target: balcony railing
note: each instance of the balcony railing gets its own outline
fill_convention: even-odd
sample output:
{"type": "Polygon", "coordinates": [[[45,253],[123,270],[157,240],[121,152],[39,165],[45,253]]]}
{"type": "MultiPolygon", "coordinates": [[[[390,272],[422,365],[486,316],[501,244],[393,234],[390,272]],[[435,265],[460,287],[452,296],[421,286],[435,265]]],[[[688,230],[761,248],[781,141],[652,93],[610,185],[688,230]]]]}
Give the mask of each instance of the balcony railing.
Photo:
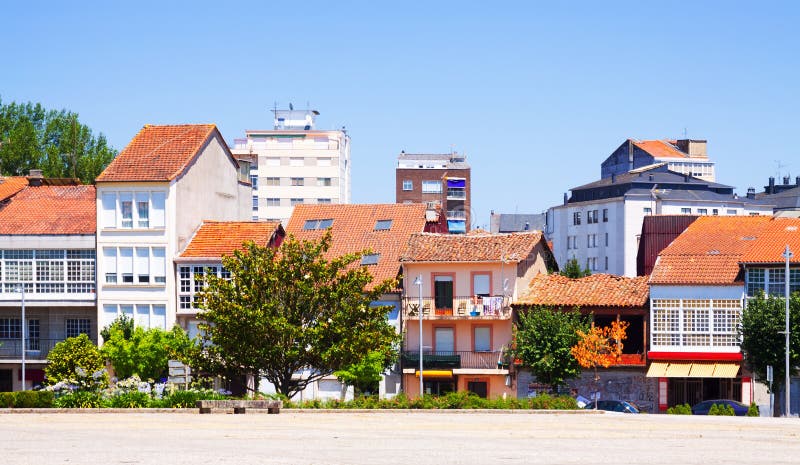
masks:
{"type": "MultiPolygon", "coordinates": [[[[482,369],[495,369],[504,367],[508,362],[501,351],[486,352],[456,351],[423,351],[423,368],[431,369],[436,368],[447,368],[452,369],[459,368],[482,369]]],[[[402,352],[401,357],[404,368],[419,368],[419,351],[408,350],[402,352]]]]}
{"type": "Polygon", "coordinates": [[[447,219],[454,220],[452,219],[459,220],[466,220],[466,212],[462,210],[449,210],[451,211],[447,211],[447,219]]]}
{"type": "MultiPolygon", "coordinates": [[[[33,360],[44,360],[55,345],[56,344],[63,341],[63,339],[43,339],[36,338],[32,339],[26,339],[26,359],[33,360]]],[[[0,360],[5,359],[22,359],[22,343],[21,339],[0,339],[0,360]]]]}
{"type": "Polygon", "coordinates": [[[466,193],[465,189],[461,188],[448,188],[447,191],[447,198],[450,199],[465,199],[466,197],[466,193]]]}
{"type": "MultiPolygon", "coordinates": [[[[510,316],[510,310],[506,299],[502,296],[492,296],[484,297],[466,296],[454,297],[450,299],[436,299],[430,296],[423,296],[422,301],[422,312],[423,318],[456,318],[463,317],[506,318],[510,316]]],[[[403,304],[404,318],[417,319],[420,313],[420,301],[418,297],[409,296],[404,298],[403,304]]]]}

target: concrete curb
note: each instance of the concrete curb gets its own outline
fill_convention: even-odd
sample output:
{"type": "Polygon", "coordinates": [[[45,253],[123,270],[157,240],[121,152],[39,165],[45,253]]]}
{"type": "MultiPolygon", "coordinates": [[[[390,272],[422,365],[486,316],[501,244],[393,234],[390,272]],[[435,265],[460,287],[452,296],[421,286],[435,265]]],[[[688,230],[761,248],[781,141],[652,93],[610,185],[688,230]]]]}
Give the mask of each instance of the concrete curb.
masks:
{"type": "MultiPolygon", "coordinates": [[[[603,410],[540,410],[518,409],[298,409],[282,408],[280,413],[317,414],[343,414],[347,413],[372,414],[392,413],[421,414],[431,413],[438,414],[527,414],[548,415],[559,414],[584,415],[605,414],[603,410]]],[[[180,414],[199,414],[199,410],[194,407],[189,408],[0,408],[0,415],[7,414],[139,414],[161,414],[165,413],[180,414]]],[[[268,414],[267,409],[248,409],[246,414],[268,414]]],[[[232,413],[232,409],[213,409],[212,412],[217,414],[232,413]]]]}

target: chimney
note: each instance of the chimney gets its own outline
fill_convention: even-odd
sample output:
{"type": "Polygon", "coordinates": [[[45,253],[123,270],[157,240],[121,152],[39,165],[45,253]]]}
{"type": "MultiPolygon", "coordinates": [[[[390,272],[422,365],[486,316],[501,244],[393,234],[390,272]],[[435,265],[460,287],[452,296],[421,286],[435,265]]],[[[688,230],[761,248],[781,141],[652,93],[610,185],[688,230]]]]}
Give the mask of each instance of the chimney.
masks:
{"type": "Polygon", "coordinates": [[[783,179],[783,184],[785,185],[789,185],[790,177],[788,176],[784,176],[783,179]]]}
{"type": "Polygon", "coordinates": [[[33,187],[38,187],[42,185],[43,181],[43,171],[40,169],[31,169],[29,172],[29,176],[27,177],[29,185],[33,187]]]}
{"type": "Polygon", "coordinates": [[[524,228],[525,232],[526,231],[530,230],[530,226],[529,222],[526,221],[524,228]]]}
{"type": "Polygon", "coordinates": [[[563,203],[566,205],[568,202],[568,196],[566,192],[565,191],[563,198],[563,203]]]}
{"type": "Polygon", "coordinates": [[[755,199],[755,188],[751,187],[750,186],[747,190],[747,198],[750,199],[755,199]]]}
{"type": "Polygon", "coordinates": [[[771,176],[770,178],[769,176],[769,181],[768,186],[766,192],[768,194],[774,194],[775,192],[774,185],[775,187],[775,178],[771,176]]]}

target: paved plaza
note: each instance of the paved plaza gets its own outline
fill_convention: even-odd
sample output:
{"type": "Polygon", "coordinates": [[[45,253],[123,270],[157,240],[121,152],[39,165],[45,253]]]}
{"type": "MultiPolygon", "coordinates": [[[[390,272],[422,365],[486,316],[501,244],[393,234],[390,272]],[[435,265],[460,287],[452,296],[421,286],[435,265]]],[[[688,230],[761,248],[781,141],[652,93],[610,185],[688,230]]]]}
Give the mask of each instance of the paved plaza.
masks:
{"type": "Polygon", "coordinates": [[[279,415],[252,414],[238,415],[225,414],[199,415],[194,413],[0,414],[0,435],[3,445],[2,463],[16,464],[310,464],[605,464],[634,463],[671,464],[800,464],[800,419],[669,416],[663,415],[486,413],[462,412],[283,412],[279,415]]]}

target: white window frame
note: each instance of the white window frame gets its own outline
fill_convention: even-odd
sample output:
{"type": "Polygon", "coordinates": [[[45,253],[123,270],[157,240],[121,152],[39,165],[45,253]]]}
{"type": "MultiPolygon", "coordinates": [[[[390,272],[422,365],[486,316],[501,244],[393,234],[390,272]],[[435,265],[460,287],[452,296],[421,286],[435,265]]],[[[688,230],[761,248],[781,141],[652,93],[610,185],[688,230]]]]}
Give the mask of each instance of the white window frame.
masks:
{"type": "Polygon", "coordinates": [[[101,203],[100,228],[107,229],[145,230],[152,229],[164,229],[166,225],[166,200],[167,192],[162,190],[129,190],[127,191],[110,191],[101,193],[101,203]],[[127,202],[130,202],[130,208],[129,217],[124,217],[124,213],[128,212],[127,202]]]}

